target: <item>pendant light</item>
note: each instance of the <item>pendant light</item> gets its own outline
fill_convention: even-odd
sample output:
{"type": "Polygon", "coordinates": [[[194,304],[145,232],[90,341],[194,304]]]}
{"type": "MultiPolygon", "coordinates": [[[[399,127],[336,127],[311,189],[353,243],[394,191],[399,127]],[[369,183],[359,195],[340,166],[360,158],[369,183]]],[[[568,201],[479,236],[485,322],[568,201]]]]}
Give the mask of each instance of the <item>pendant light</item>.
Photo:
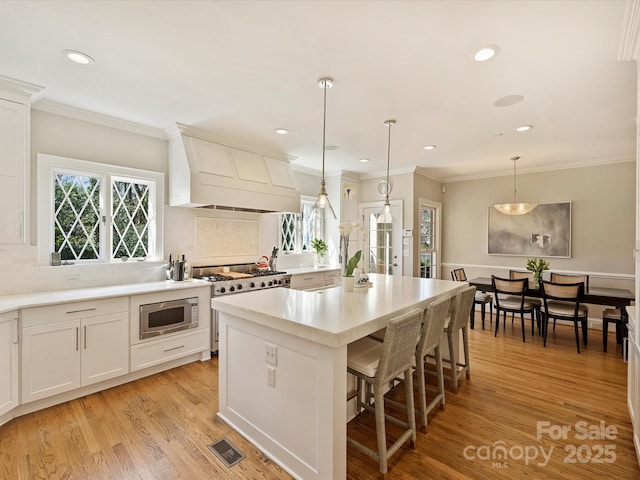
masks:
{"type": "Polygon", "coordinates": [[[388,127],[388,137],[387,160],[386,183],[386,189],[385,202],[383,208],[381,212],[377,218],[377,223],[381,224],[384,223],[391,223],[396,221],[395,215],[393,213],[390,203],[389,198],[389,194],[391,189],[389,181],[390,155],[391,127],[396,124],[396,120],[388,120],[383,123],[388,127]]]}
{"type": "Polygon", "coordinates": [[[338,219],[329,199],[326,189],[325,176],[325,152],[326,148],[325,144],[326,134],[326,95],[327,89],[332,87],[335,84],[331,78],[322,78],[318,80],[318,86],[323,89],[324,94],[323,115],[322,158],[322,171],[321,190],[313,207],[313,210],[321,209],[324,211],[327,206],[329,207],[334,219],[338,219]]]}
{"type": "Polygon", "coordinates": [[[530,212],[537,207],[537,203],[525,203],[516,201],[516,163],[520,156],[515,156],[510,158],[513,162],[514,172],[514,198],[513,203],[497,204],[492,206],[497,210],[502,213],[508,215],[521,215],[526,214],[530,212]]]}

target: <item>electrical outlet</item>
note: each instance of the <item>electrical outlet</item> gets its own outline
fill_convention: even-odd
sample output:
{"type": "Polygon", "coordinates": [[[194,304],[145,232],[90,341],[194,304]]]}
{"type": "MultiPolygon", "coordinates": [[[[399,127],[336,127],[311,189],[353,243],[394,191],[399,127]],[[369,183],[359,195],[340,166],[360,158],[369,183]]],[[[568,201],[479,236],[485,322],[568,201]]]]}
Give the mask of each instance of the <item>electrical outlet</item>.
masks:
{"type": "Polygon", "coordinates": [[[276,371],[275,367],[268,365],[267,366],[267,384],[272,387],[275,387],[275,379],[276,371]]]}
{"type": "Polygon", "coordinates": [[[270,364],[275,365],[273,366],[277,365],[277,346],[272,344],[266,343],[265,344],[265,361],[270,364]]]}

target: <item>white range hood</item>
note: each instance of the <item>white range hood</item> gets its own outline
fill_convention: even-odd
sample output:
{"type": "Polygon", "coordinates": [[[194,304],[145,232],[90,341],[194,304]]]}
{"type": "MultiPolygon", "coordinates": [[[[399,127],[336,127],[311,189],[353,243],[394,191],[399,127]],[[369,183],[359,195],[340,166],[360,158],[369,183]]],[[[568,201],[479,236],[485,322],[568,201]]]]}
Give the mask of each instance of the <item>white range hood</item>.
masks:
{"type": "Polygon", "coordinates": [[[169,202],[171,206],[210,207],[256,211],[261,212],[298,212],[300,207],[300,195],[296,186],[295,178],[289,164],[290,159],[285,155],[259,153],[252,149],[230,144],[210,134],[177,123],[177,132],[171,137],[169,167],[169,202]]]}

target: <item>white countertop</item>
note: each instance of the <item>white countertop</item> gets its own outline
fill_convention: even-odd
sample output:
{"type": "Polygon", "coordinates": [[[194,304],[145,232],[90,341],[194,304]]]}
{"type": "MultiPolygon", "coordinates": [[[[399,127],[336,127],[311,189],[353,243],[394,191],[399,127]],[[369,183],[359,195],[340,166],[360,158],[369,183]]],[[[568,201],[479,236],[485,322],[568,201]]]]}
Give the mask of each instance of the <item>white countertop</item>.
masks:
{"type": "Polygon", "coordinates": [[[212,285],[202,280],[191,279],[186,281],[166,281],[150,282],[137,284],[117,285],[91,288],[29,293],[6,296],[0,296],[0,313],[26,308],[103,298],[126,296],[149,293],[206,286],[212,285]]]}
{"type": "Polygon", "coordinates": [[[317,291],[306,291],[283,288],[269,289],[212,299],[212,308],[234,315],[271,328],[335,348],[352,342],[384,327],[391,318],[416,308],[424,308],[432,301],[443,296],[451,296],[459,289],[465,287],[465,283],[441,280],[370,274],[370,279],[373,283],[372,288],[356,289],[352,292],[344,292],[341,286],[331,287],[317,291]]]}

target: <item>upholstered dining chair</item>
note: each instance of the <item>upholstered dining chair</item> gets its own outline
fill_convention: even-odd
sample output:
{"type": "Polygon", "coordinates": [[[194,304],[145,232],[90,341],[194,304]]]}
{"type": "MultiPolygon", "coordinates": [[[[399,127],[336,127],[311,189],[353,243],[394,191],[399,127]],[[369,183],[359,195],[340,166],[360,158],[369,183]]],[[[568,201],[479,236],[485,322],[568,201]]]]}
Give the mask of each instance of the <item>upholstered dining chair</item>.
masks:
{"type": "MultiPolygon", "coordinates": [[[[517,279],[526,278],[528,282],[527,288],[531,288],[534,284],[535,280],[534,273],[530,271],[525,271],[509,270],[509,279],[517,279]]],[[[541,333],[541,319],[542,299],[535,297],[525,296],[525,299],[536,306],[537,321],[539,333],[541,333]]],[[[514,318],[514,314],[512,314],[512,323],[514,318]]]]}
{"type": "MultiPolygon", "coordinates": [[[[623,321],[620,309],[612,308],[607,308],[602,312],[603,330],[603,351],[607,353],[608,335],[608,329],[609,323],[615,323],[616,329],[616,344],[622,344],[624,338],[627,334],[627,327],[626,322],[623,321]]],[[[623,348],[622,355],[624,358],[625,353],[623,348]]]]}
{"type": "Polygon", "coordinates": [[[374,412],[376,424],[377,450],[373,450],[352,438],[347,437],[347,443],[366,455],[378,460],[380,471],[386,479],[388,468],[388,459],[409,440],[411,448],[414,448],[416,433],[412,367],[424,313],[423,309],[417,309],[389,320],[382,343],[367,336],[347,346],[347,371],[356,376],[357,381],[356,398],[358,415],[363,409],[374,412]],[[406,422],[385,413],[384,389],[399,375],[403,374],[405,386],[405,408],[407,415],[406,422]],[[385,419],[403,428],[403,432],[391,446],[387,447],[385,419]],[[367,383],[366,397],[363,402],[363,385],[367,383]],[[371,406],[371,396],[375,402],[371,406]]]}
{"type": "Polygon", "coordinates": [[[469,312],[473,309],[476,290],[476,286],[468,286],[463,289],[458,291],[453,301],[449,323],[444,329],[447,335],[449,354],[448,359],[443,359],[443,363],[448,363],[450,367],[450,377],[453,393],[457,393],[459,380],[462,375],[466,375],[468,381],[471,375],[469,350],[468,341],[468,327],[470,314],[469,312]],[[460,331],[462,334],[464,362],[458,361],[456,358],[454,344],[457,345],[459,341],[460,331]]]}
{"type": "Polygon", "coordinates": [[[583,294],[584,282],[572,283],[558,283],[542,281],[541,284],[544,305],[543,310],[543,320],[544,346],[546,346],[549,319],[553,317],[555,325],[555,320],[571,321],[574,325],[577,351],[580,353],[580,344],[578,323],[581,323],[582,327],[584,345],[587,345],[587,328],[588,308],[580,303],[581,298],[583,294]]]}
{"type": "Polygon", "coordinates": [[[527,313],[531,315],[532,329],[532,335],[534,335],[535,314],[537,306],[525,298],[528,282],[528,278],[514,279],[509,279],[497,277],[492,274],[492,284],[495,295],[496,307],[496,316],[495,337],[497,335],[500,323],[500,313],[503,313],[503,324],[506,329],[506,313],[520,314],[522,327],[522,334],[523,342],[525,342],[525,325],[524,314],[527,313]]]}
{"type": "MultiPolygon", "coordinates": [[[[584,285],[583,293],[587,293],[589,290],[589,275],[575,274],[562,274],[554,272],[551,272],[550,276],[550,280],[552,283],[565,284],[583,283],[584,285]]],[[[556,320],[554,317],[553,329],[555,330],[556,324],[556,320]]]]}
{"type": "MultiPolygon", "coordinates": [[[[485,318],[486,304],[489,304],[490,315],[489,318],[492,324],[493,308],[493,295],[483,292],[476,292],[474,300],[474,305],[480,305],[481,311],[482,328],[484,329],[485,325],[485,318]]],[[[457,281],[468,281],[464,268],[452,269],[451,274],[452,280],[457,281]]],[[[472,308],[470,314],[471,329],[473,329],[475,324],[475,309],[472,308]]]]}

